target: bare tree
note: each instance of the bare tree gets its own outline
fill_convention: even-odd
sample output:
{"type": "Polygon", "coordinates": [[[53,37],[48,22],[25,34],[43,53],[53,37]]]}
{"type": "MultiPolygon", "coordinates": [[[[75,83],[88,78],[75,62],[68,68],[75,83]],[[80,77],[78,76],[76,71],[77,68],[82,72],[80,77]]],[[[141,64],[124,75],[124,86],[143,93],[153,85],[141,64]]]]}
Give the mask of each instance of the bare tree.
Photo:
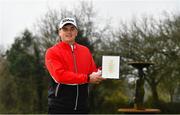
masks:
{"type": "MultiPolygon", "coordinates": [[[[36,30],[36,35],[37,35],[39,39],[38,40],[39,44],[42,46],[42,50],[44,51],[49,47],[56,43],[60,40],[57,33],[57,27],[59,23],[60,19],[64,18],[65,17],[72,17],[76,18],[78,26],[80,40],[84,41],[84,39],[88,38],[90,45],[94,45],[92,44],[97,41],[97,37],[100,37],[97,35],[99,35],[97,26],[95,26],[95,11],[94,11],[92,2],[89,2],[81,1],[78,7],[73,8],[73,11],[69,11],[68,9],[64,8],[63,8],[60,10],[59,11],[54,9],[55,10],[49,9],[49,10],[44,16],[40,18],[35,26],[37,31],[36,30]]],[[[79,40],[78,38],[77,40],[79,40]]]]}
{"type": "MultiPolygon", "coordinates": [[[[172,87],[174,88],[178,85],[173,85],[176,82],[180,80],[177,79],[179,75],[178,69],[179,67],[179,60],[180,54],[179,50],[180,44],[179,46],[180,41],[179,32],[179,16],[175,16],[171,15],[169,16],[164,16],[167,17],[161,20],[156,20],[152,17],[145,17],[140,20],[134,20],[128,25],[123,23],[119,27],[119,29],[115,32],[110,33],[112,37],[110,38],[114,38],[113,40],[105,39],[104,39],[103,43],[104,51],[108,51],[112,54],[117,54],[123,57],[122,60],[124,63],[125,71],[127,68],[125,67],[128,61],[137,61],[154,62],[155,64],[154,66],[150,66],[150,68],[145,71],[146,76],[145,79],[146,81],[149,85],[151,89],[152,95],[154,101],[154,105],[157,105],[159,101],[158,90],[160,86],[158,85],[161,83],[167,84],[167,79],[172,79],[168,81],[174,80],[172,81],[174,82],[169,82],[169,84],[173,84],[169,87],[169,92],[172,98],[172,87]]],[[[124,76],[125,75],[129,74],[129,72],[124,72],[124,76]]]]}

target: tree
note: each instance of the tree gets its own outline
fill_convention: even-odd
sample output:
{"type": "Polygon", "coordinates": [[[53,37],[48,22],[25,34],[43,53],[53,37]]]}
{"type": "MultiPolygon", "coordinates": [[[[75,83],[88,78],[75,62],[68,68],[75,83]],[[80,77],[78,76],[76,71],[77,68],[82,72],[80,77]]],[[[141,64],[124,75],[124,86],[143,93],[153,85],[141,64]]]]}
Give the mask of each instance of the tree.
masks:
{"type": "Polygon", "coordinates": [[[40,19],[36,25],[37,31],[36,33],[39,39],[39,43],[41,44],[42,50],[44,53],[46,49],[53,45],[57,43],[60,39],[58,36],[57,29],[58,29],[58,25],[61,19],[65,17],[73,17],[76,19],[78,26],[78,30],[79,32],[75,42],[77,42],[90,48],[91,51],[93,51],[93,42],[95,42],[96,41],[92,39],[96,36],[96,30],[97,30],[94,24],[94,20],[93,18],[95,14],[94,10],[93,9],[92,3],[88,2],[82,1],[77,8],[75,7],[73,11],[75,11],[74,12],[67,10],[69,9],[64,8],[59,11],[57,10],[50,9],[45,15],[45,16],[40,19]]]}
{"type": "MultiPolygon", "coordinates": [[[[178,30],[179,32],[179,26],[178,21],[174,18],[173,20],[171,17],[167,17],[166,20],[160,20],[158,21],[152,18],[144,18],[143,17],[142,22],[139,20],[134,20],[131,24],[131,25],[122,24],[119,28],[119,30],[113,34],[115,39],[111,42],[109,42],[109,46],[112,51],[120,52],[119,53],[120,55],[125,58],[124,62],[135,61],[154,62],[155,64],[156,65],[152,66],[145,71],[146,76],[145,79],[151,88],[152,95],[154,103],[154,106],[158,106],[159,99],[158,92],[158,85],[168,78],[176,80],[179,78],[174,76],[179,76],[179,72],[177,72],[177,68],[179,68],[179,59],[178,61],[179,53],[179,35],[178,30]]],[[[104,40],[104,44],[108,42],[104,40]]],[[[170,84],[175,84],[172,82],[170,82],[170,84]]],[[[170,85],[174,88],[176,86],[170,85]]]]}
{"type": "Polygon", "coordinates": [[[14,77],[14,81],[17,85],[16,86],[16,95],[17,99],[16,101],[17,103],[16,108],[18,112],[23,113],[41,113],[45,111],[46,111],[46,104],[42,104],[46,99],[47,98],[43,96],[45,90],[47,86],[43,86],[44,82],[47,82],[43,79],[45,75],[45,71],[43,67],[43,61],[42,61],[37,43],[35,42],[35,38],[29,30],[25,30],[20,37],[15,38],[15,42],[12,46],[7,52],[6,55],[7,55],[8,67],[12,76],[14,77]]]}
{"type": "Polygon", "coordinates": [[[166,65],[166,70],[164,72],[165,76],[166,75],[168,76],[164,79],[161,80],[164,81],[160,84],[164,87],[165,86],[168,88],[164,89],[169,93],[170,97],[170,102],[174,101],[173,100],[173,96],[175,92],[175,88],[176,90],[178,88],[179,80],[179,76],[180,76],[179,72],[180,66],[179,67],[180,62],[179,60],[180,52],[179,50],[180,46],[179,42],[180,40],[180,36],[179,32],[180,28],[180,16],[178,15],[171,15],[165,14],[167,15],[167,19],[166,17],[163,27],[162,25],[159,26],[160,30],[160,34],[163,38],[161,39],[166,39],[166,41],[163,49],[160,53],[166,57],[167,58],[166,65]],[[167,85],[168,83],[168,87],[167,85]]]}
{"type": "Polygon", "coordinates": [[[16,111],[17,110],[13,107],[16,106],[16,94],[15,96],[16,82],[15,84],[14,79],[12,75],[10,75],[8,65],[8,63],[5,56],[4,52],[3,50],[0,54],[0,103],[1,101],[0,106],[0,112],[3,113],[12,113],[16,111]]]}

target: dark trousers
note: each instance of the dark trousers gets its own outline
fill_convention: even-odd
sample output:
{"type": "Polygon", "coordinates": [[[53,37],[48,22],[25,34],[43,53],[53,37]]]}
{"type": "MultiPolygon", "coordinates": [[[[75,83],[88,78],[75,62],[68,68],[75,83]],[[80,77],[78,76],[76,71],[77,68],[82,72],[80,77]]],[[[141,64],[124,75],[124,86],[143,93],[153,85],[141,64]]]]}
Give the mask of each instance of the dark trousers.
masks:
{"type": "Polygon", "coordinates": [[[48,114],[88,114],[88,111],[86,110],[75,110],[71,109],[59,108],[53,107],[49,107],[48,110],[48,114]]]}

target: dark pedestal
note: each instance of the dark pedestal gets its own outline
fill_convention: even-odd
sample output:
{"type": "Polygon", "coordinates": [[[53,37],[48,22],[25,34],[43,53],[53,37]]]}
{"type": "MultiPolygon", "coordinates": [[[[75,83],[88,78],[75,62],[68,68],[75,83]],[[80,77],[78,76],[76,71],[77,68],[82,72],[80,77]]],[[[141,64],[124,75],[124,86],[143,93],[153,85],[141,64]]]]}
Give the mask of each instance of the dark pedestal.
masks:
{"type": "Polygon", "coordinates": [[[143,68],[148,67],[151,65],[153,65],[153,63],[149,62],[129,62],[128,64],[132,66],[138,70],[138,77],[139,77],[137,81],[136,82],[135,96],[134,99],[134,108],[138,110],[143,110],[145,109],[143,105],[144,95],[145,94],[144,87],[144,77],[145,77],[144,75],[143,68]]]}
{"type": "Polygon", "coordinates": [[[118,112],[128,114],[152,114],[157,113],[157,114],[161,112],[160,109],[149,108],[145,108],[143,105],[144,95],[145,91],[144,93],[144,77],[145,77],[144,75],[143,68],[148,67],[151,65],[155,64],[154,63],[148,62],[129,62],[128,64],[132,66],[137,69],[138,69],[138,75],[139,79],[136,82],[135,96],[134,103],[134,108],[122,108],[118,109],[118,112]]]}

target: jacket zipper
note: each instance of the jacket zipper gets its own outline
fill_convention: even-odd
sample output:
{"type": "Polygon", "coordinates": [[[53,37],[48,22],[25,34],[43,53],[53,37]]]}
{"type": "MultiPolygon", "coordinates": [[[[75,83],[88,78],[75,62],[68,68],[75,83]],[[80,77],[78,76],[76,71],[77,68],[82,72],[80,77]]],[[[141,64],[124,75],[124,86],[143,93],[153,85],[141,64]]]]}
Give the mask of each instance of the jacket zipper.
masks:
{"type": "MultiPolygon", "coordinates": [[[[75,71],[77,74],[77,67],[76,58],[74,52],[74,46],[72,46],[72,52],[74,65],[75,71]]],[[[77,85],[76,95],[76,99],[75,103],[74,110],[77,110],[78,101],[79,93],[79,86],[77,85]]]]}

